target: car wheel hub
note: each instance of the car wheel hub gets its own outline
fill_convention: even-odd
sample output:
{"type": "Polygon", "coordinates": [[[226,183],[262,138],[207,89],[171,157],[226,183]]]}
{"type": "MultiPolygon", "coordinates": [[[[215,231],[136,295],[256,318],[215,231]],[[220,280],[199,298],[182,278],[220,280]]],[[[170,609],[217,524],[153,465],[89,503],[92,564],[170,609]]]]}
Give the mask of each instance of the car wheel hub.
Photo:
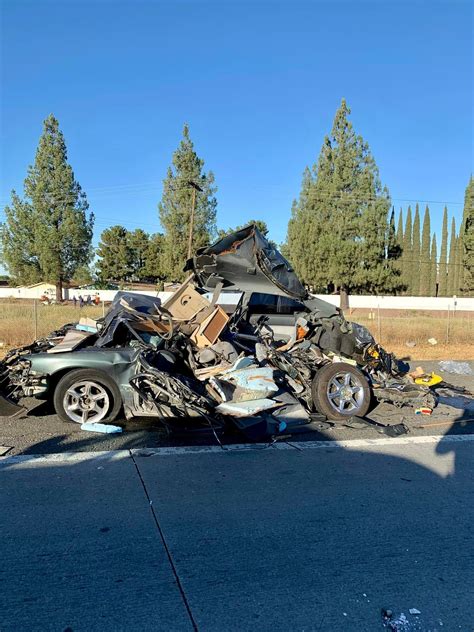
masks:
{"type": "Polygon", "coordinates": [[[69,418],[76,423],[96,423],[100,421],[107,415],[110,405],[109,395],[103,386],[95,382],[89,381],[81,381],[71,385],[64,396],[63,403],[64,410],[69,418]]]}
{"type": "Polygon", "coordinates": [[[334,375],[329,381],[327,387],[327,395],[330,405],[339,413],[348,413],[355,414],[362,404],[364,399],[364,393],[362,385],[357,376],[350,373],[345,373],[341,372],[334,375]]]}

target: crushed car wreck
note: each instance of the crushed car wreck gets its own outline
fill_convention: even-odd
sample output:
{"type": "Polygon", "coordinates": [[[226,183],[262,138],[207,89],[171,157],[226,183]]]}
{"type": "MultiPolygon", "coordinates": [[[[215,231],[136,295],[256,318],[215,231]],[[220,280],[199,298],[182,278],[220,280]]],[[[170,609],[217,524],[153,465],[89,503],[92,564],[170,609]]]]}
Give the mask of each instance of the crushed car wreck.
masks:
{"type": "Polygon", "coordinates": [[[380,347],[366,328],[346,320],[339,309],[309,294],[283,256],[268,242],[253,224],[198,251],[186,264],[187,281],[167,300],[119,291],[103,319],[69,324],[30,345],[10,351],[0,364],[0,414],[10,416],[22,409],[17,406],[22,397],[51,398],[58,415],[65,421],[88,424],[113,421],[122,409],[126,417],[155,416],[168,428],[212,431],[216,436],[229,428],[237,429],[253,440],[276,436],[298,425],[310,423],[315,411],[336,423],[366,415],[373,401],[388,401],[397,406],[435,407],[436,393],[408,376],[408,366],[380,347]],[[283,338],[274,332],[269,316],[251,320],[249,306],[255,293],[290,298],[295,305],[290,336],[283,338]],[[241,300],[230,310],[223,310],[222,299],[227,291],[238,292],[241,300]]]}

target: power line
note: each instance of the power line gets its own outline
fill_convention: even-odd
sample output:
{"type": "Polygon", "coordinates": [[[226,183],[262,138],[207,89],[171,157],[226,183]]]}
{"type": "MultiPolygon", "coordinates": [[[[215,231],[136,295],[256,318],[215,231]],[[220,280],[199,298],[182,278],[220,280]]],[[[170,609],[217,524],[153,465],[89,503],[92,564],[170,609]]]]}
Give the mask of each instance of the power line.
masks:
{"type": "MultiPolygon", "coordinates": [[[[359,198],[353,196],[349,193],[342,194],[338,193],[331,194],[325,193],[318,193],[312,198],[321,201],[328,199],[333,199],[350,200],[360,202],[378,201],[386,199],[392,202],[417,203],[424,204],[461,205],[465,203],[461,201],[453,201],[431,200],[412,198],[407,197],[401,198],[392,197],[384,198],[384,196],[359,198]]],[[[156,191],[162,188],[161,184],[148,182],[146,183],[128,183],[98,187],[91,187],[83,191],[88,195],[92,193],[94,196],[113,197],[114,193],[140,193],[138,192],[156,191]]],[[[6,198],[0,198],[1,204],[8,203],[6,198]]]]}

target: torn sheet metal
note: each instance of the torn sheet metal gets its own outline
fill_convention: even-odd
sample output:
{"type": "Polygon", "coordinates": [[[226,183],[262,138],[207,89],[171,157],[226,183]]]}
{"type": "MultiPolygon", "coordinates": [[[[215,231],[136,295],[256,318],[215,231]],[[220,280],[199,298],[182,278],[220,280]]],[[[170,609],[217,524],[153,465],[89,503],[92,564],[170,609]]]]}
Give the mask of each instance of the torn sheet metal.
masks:
{"type": "Polygon", "coordinates": [[[196,255],[187,262],[185,269],[193,271],[200,286],[210,290],[214,289],[220,283],[227,287],[248,292],[256,292],[285,295],[300,299],[307,297],[307,292],[293,270],[292,266],[281,254],[277,249],[273,247],[254,225],[250,225],[223,238],[212,245],[198,250],[196,255]]]}

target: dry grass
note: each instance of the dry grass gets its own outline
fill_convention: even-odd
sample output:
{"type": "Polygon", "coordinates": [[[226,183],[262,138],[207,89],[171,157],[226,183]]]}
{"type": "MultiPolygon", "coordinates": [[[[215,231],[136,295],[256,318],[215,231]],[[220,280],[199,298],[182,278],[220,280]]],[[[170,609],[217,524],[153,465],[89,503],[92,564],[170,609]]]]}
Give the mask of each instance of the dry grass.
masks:
{"type": "Polygon", "coordinates": [[[394,352],[398,357],[408,356],[412,359],[436,360],[441,359],[470,360],[474,358],[474,313],[468,312],[459,312],[454,315],[450,313],[448,325],[448,314],[436,312],[403,311],[387,314],[381,309],[379,322],[377,312],[373,312],[373,319],[367,310],[353,310],[351,314],[346,313],[346,317],[367,327],[382,346],[388,351],[394,352]],[[438,342],[434,346],[427,342],[429,338],[435,338],[438,342]],[[408,346],[406,342],[415,342],[416,346],[408,346]]]}
{"type": "MultiPolygon", "coordinates": [[[[454,317],[450,315],[448,331],[447,324],[447,314],[436,312],[404,311],[385,313],[381,310],[379,323],[376,311],[371,319],[368,310],[352,310],[346,317],[367,326],[377,340],[389,351],[395,352],[397,356],[415,359],[446,359],[465,360],[474,358],[474,312],[458,312],[454,317]],[[426,341],[432,337],[438,340],[438,344],[433,346],[426,341]],[[405,344],[410,340],[416,343],[416,347],[409,347],[405,344]]],[[[0,354],[10,348],[27,344],[35,338],[34,313],[33,301],[0,301],[0,346],[0,354]]],[[[75,322],[82,316],[97,318],[102,316],[102,306],[86,306],[81,310],[70,305],[48,305],[37,304],[37,326],[38,338],[69,322],[75,322]]]]}
{"type": "MultiPolygon", "coordinates": [[[[27,344],[35,339],[35,329],[34,306],[33,301],[22,301],[12,302],[0,301],[0,342],[4,345],[2,350],[27,344]]],[[[67,323],[76,322],[82,317],[98,318],[102,316],[102,306],[85,306],[81,309],[72,305],[43,305],[37,302],[37,336],[41,337],[45,335],[67,323]]]]}

